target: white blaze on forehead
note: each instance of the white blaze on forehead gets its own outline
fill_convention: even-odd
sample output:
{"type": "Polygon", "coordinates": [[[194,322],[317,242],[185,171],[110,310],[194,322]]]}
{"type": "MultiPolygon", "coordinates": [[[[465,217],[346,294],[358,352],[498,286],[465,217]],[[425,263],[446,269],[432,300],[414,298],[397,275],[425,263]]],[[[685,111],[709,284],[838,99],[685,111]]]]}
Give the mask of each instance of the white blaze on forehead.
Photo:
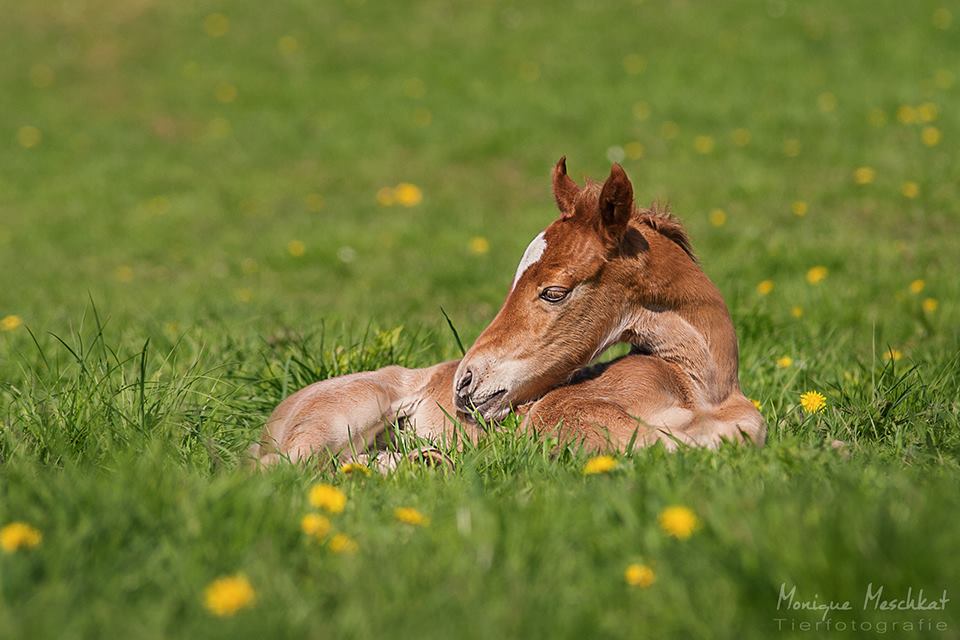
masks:
{"type": "Polygon", "coordinates": [[[531,242],[526,249],[518,266],[511,290],[523,274],[530,266],[538,262],[542,256],[545,250],[547,245],[544,234],[546,232],[540,232],[531,242]]]}

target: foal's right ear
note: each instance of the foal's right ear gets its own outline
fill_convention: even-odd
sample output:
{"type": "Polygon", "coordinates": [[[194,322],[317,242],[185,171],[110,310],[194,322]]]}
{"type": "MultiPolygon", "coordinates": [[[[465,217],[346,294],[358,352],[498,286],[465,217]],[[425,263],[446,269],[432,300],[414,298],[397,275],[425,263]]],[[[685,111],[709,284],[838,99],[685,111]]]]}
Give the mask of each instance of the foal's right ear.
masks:
{"type": "Polygon", "coordinates": [[[602,234],[613,244],[618,244],[625,233],[633,210],[633,187],[625,172],[620,164],[613,163],[610,175],[604,183],[602,187],[598,202],[602,234]]]}
{"type": "Polygon", "coordinates": [[[565,156],[562,156],[555,166],[552,172],[552,177],[553,193],[559,210],[565,218],[573,215],[576,201],[581,189],[567,174],[565,156]]]}

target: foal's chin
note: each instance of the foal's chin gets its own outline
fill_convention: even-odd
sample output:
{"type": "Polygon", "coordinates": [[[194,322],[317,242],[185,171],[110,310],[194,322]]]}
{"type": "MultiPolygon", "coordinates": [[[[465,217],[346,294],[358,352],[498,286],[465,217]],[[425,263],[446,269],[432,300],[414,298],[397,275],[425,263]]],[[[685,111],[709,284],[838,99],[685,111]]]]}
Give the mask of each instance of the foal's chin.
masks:
{"type": "Polygon", "coordinates": [[[478,424],[478,418],[486,424],[499,421],[508,416],[513,406],[509,399],[504,396],[488,404],[473,408],[469,411],[460,410],[461,417],[472,424],[478,424]]]}
{"type": "Polygon", "coordinates": [[[512,412],[516,413],[522,416],[526,414],[530,407],[540,399],[546,391],[532,395],[508,390],[487,405],[472,408],[469,412],[460,411],[460,416],[475,425],[478,417],[486,424],[502,421],[512,412]]]}

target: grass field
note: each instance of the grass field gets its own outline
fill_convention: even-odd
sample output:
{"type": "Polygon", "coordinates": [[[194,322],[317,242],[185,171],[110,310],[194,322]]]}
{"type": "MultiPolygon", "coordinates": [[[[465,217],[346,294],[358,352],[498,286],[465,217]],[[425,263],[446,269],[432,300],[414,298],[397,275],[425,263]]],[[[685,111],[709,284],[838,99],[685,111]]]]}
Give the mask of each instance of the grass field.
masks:
{"type": "Polygon", "coordinates": [[[246,0],[192,3],[104,0],[0,4],[0,398],[0,526],[24,521],[43,535],[38,545],[0,554],[0,638],[332,637],[515,638],[750,638],[876,635],[943,638],[960,636],[960,525],[960,306],[960,7],[945,0],[573,3],[287,2],[266,6],[246,0]],[[611,159],[624,162],[640,201],[667,200],[687,225],[705,269],[726,296],[739,334],[743,390],[760,402],[771,433],[766,448],[635,452],[611,474],[584,477],[582,451],[560,455],[505,428],[454,456],[453,471],[405,467],[388,477],[337,474],[320,465],[251,472],[240,463],[273,406],[308,381],[396,362],[419,367],[459,354],[440,307],[469,343],[494,316],[525,246],[554,216],[547,172],[563,153],[574,178],[606,176],[611,159]],[[354,554],[311,541],[300,530],[316,482],[338,485],[349,499],[332,526],[356,542],[354,554]],[[233,616],[217,617],[203,606],[208,583],[238,573],[247,577],[256,599],[233,616]],[[782,587],[797,586],[796,601],[852,601],[813,631],[821,611],[777,611],[782,587]],[[692,509],[700,525],[689,539],[673,539],[660,528],[657,514],[672,504],[692,509]],[[880,585],[885,599],[950,597],[944,610],[880,610],[863,599],[880,585]],[[630,587],[623,576],[631,562],[652,568],[654,584],[630,587]],[[822,391],[827,408],[809,416],[798,405],[801,392],[822,391]],[[414,507],[431,520],[424,528],[396,521],[396,507],[414,507]]]}

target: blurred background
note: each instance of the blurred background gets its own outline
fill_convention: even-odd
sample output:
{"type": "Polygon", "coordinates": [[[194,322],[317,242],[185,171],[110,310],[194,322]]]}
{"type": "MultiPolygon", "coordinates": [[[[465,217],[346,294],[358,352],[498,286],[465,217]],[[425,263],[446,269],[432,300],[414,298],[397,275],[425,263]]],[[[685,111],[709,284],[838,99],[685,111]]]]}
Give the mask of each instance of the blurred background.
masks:
{"type": "Polygon", "coordinates": [[[59,332],[78,322],[92,301],[126,331],[169,335],[210,324],[228,332],[267,332],[281,326],[310,327],[324,320],[355,324],[443,326],[441,305],[470,340],[494,316],[527,242],[555,216],[548,176],[555,159],[565,153],[572,176],[604,178],[612,160],[624,163],[641,203],[665,199],[687,225],[707,272],[717,282],[746,333],[779,331],[803,321],[814,334],[841,326],[869,341],[871,330],[899,346],[928,333],[952,310],[939,302],[955,296],[957,259],[960,12],[953,2],[850,1],[708,3],[691,1],[470,3],[289,0],[268,5],[243,0],[169,4],[150,0],[69,0],[22,3],[5,0],[0,37],[0,314],[6,324],[59,332]]]}

